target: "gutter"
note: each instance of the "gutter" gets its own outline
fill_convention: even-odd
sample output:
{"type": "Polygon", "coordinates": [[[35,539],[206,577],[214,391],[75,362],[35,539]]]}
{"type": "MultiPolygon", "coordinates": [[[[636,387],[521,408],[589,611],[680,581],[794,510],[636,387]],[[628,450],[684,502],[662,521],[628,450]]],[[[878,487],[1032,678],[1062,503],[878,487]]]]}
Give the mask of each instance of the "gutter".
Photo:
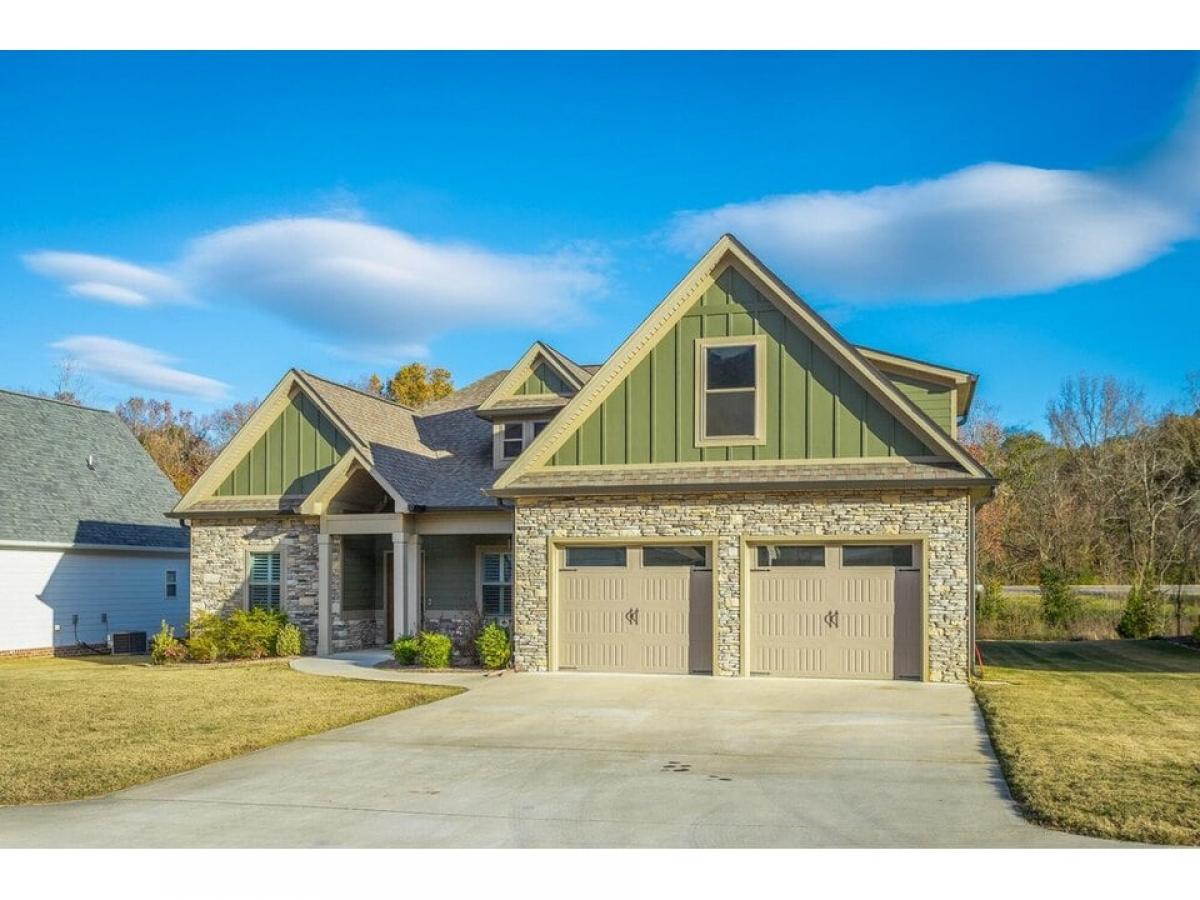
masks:
{"type": "Polygon", "coordinates": [[[585,483],[558,486],[510,487],[498,491],[490,489],[484,493],[497,498],[540,496],[622,495],[672,492],[716,494],[781,491],[796,492],[838,489],[851,490],[917,490],[925,488],[966,488],[995,487],[999,482],[994,478],[956,478],[952,479],[876,480],[845,480],[790,482],[728,482],[719,484],[694,482],[674,483],[654,483],[615,485],[589,485],[585,483]]]}
{"type": "Polygon", "coordinates": [[[155,553],[185,556],[190,553],[189,546],[169,547],[150,545],[124,544],[95,544],[64,542],[23,541],[0,539],[0,549],[53,550],[60,550],[155,553]]]}

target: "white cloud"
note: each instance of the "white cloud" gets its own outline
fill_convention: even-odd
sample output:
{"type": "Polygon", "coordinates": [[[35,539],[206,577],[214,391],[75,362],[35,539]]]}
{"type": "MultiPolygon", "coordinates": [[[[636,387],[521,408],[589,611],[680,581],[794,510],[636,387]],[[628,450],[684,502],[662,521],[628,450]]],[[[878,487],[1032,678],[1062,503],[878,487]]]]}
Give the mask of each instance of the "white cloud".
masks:
{"type": "Polygon", "coordinates": [[[82,254],[45,251],[24,257],[30,269],[65,282],[73,294],[133,306],[194,296],[213,301],[235,301],[267,311],[310,330],[332,344],[353,352],[392,356],[423,352],[426,341],[446,332],[467,327],[542,328],[579,321],[586,299],[605,287],[597,258],[578,251],[532,255],[499,253],[464,244],[423,240],[400,231],[357,221],[323,217],[273,219],[220,230],[192,240],[168,271],[151,269],[118,260],[82,254]]]}
{"type": "Polygon", "coordinates": [[[228,395],[228,385],[215,379],[187,372],[170,366],[175,359],[156,350],[128,342],[101,336],[81,335],[62,339],[51,346],[68,354],[82,370],[123,385],[150,391],[180,394],[209,401],[220,401],[228,395]]]}
{"type": "Polygon", "coordinates": [[[1200,232],[1200,99],[1195,99],[1181,126],[1160,150],[1142,164],[1122,172],[1055,170],[1000,163],[981,163],[935,179],[852,192],[818,192],[780,196],[677,214],[669,232],[672,245],[689,253],[700,252],[724,232],[732,232],[767,261],[788,272],[802,290],[859,306],[905,301],[947,301],[1043,292],[1073,284],[1104,279],[1140,268],[1200,232]]]}
{"type": "Polygon", "coordinates": [[[55,251],[40,251],[23,256],[23,261],[33,271],[65,283],[72,294],[127,306],[146,306],[165,301],[180,301],[186,299],[186,290],[177,279],[161,271],[109,257],[82,253],[55,251]]]}
{"type": "Polygon", "coordinates": [[[505,327],[548,326],[577,318],[584,298],[602,288],[603,280],[588,260],[578,256],[501,254],[466,245],[424,241],[399,231],[365,223],[323,218],[285,218],[230,228],[199,238],[188,247],[179,269],[190,286],[207,297],[230,296],[356,346],[386,348],[419,345],[436,334],[465,327],[494,326],[505,327]]]}

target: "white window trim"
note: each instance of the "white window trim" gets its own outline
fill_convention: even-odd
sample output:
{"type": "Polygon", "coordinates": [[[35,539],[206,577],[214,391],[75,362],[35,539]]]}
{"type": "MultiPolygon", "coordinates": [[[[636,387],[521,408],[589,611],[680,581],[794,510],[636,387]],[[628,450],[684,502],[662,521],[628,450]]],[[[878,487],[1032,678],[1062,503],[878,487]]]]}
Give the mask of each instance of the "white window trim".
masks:
{"type": "Polygon", "coordinates": [[[279,541],[248,544],[245,549],[243,556],[244,569],[242,606],[247,611],[251,611],[250,598],[250,587],[251,553],[278,553],[280,557],[280,598],[279,607],[280,611],[286,611],[287,607],[288,591],[287,587],[288,555],[285,541],[281,537],[279,541]]]}
{"type": "Polygon", "coordinates": [[[515,462],[534,440],[534,425],[541,423],[548,426],[550,419],[541,417],[532,419],[510,419],[493,422],[493,463],[495,469],[503,469],[515,462]],[[504,456],[504,433],[505,425],[522,424],[522,450],[516,456],[509,458],[504,456]]]}
{"type": "MultiPolygon", "coordinates": [[[[510,558],[510,567],[512,571],[512,576],[508,584],[510,588],[509,612],[498,614],[495,618],[512,618],[515,601],[515,558],[512,545],[478,545],[476,549],[476,574],[475,581],[476,603],[477,612],[481,617],[485,616],[483,605],[483,555],[490,553],[507,554],[510,558]]],[[[504,582],[493,582],[502,584],[504,582]]]]}
{"type": "Polygon", "coordinates": [[[697,447],[723,447],[764,445],[766,441],[766,402],[767,396],[766,335],[755,335],[700,338],[695,341],[695,441],[697,447]],[[706,353],[709,348],[753,345],[755,349],[755,426],[753,435],[743,435],[710,437],[706,436],[706,414],[707,376],[706,353]]]}

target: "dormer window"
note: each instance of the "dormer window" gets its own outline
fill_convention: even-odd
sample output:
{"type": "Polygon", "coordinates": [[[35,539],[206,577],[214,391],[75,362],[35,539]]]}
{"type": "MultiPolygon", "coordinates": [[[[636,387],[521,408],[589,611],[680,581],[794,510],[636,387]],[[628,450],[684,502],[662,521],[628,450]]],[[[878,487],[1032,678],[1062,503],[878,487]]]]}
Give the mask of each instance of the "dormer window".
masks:
{"type": "Polygon", "coordinates": [[[505,465],[518,457],[523,451],[544,429],[548,424],[548,420],[511,421],[496,425],[496,467],[505,465]]]}
{"type": "Polygon", "coordinates": [[[765,341],[762,336],[745,336],[701,339],[697,341],[697,429],[696,440],[698,446],[723,446],[765,443],[765,341]]]}
{"type": "Polygon", "coordinates": [[[510,460],[518,457],[524,448],[525,422],[510,422],[503,425],[502,451],[502,458],[510,460]]]}

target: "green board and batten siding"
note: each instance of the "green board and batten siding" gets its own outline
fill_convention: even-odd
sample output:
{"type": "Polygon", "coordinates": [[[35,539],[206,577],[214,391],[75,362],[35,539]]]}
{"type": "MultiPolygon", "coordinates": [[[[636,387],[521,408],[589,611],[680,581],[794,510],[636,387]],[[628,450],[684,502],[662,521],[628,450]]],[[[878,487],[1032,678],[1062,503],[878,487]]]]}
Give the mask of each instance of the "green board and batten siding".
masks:
{"type": "Polygon", "coordinates": [[[867,393],[865,389],[818,347],[779,309],[733,268],[727,268],[705,293],[553,455],[550,466],[664,463],[743,460],[821,459],[932,455],[922,442],[867,393]],[[766,335],[766,443],[759,445],[698,448],[695,441],[695,341],[701,337],[766,335]]]}
{"type": "Polygon", "coordinates": [[[216,496],[296,496],[308,494],[350,447],[350,442],[317,408],[303,393],[296,393],[289,404],[226,478],[216,492],[216,496]]]}
{"type": "Polygon", "coordinates": [[[890,373],[889,377],[899,390],[948,434],[953,434],[953,424],[956,413],[954,391],[950,387],[890,373]]]}
{"type": "Polygon", "coordinates": [[[568,384],[549,366],[544,362],[540,362],[528,378],[519,387],[515,392],[515,396],[523,396],[552,395],[566,396],[574,393],[574,389],[568,384]]]}

